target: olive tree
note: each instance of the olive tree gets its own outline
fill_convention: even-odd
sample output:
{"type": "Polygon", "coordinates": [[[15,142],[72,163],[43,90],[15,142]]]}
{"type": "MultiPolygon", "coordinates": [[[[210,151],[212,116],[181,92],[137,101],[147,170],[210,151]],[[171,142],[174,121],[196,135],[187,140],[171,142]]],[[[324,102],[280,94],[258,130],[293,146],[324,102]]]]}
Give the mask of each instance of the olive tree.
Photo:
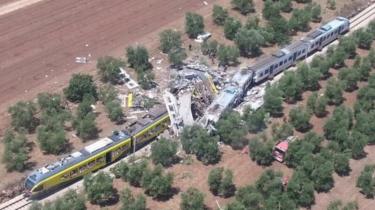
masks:
{"type": "Polygon", "coordinates": [[[240,54],[240,52],[237,46],[232,46],[220,45],[218,49],[218,59],[220,63],[220,65],[226,66],[227,65],[236,65],[238,62],[238,58],[240,54]]]}
{"type": "Polygon", "coordinates": [[[243,119],[246,123],[248,131],[252,133],[256,133],[260,131],[261,131],[267,127],[265,121],[266,114],[264,110],[265,109],[252,110],[252,108],[250,107],[246,107],[246,108],[243,115],[243,119]]]}
{"type": "Polygon", "coordinates": [[[99,172],[96,176],[91,175],[85,176],[83,184],[88,198],[91,203],[96,204],[103,205],[107,203],[115,201],[117,198],[117,193],[113,187],[113,180],[110,175],[103,172],[99,172]]]}
{"type": "Polygon", "coordinates": [[[14,128],[15,130],[20,131],[27,130],[25,131],[32,132],[38,124],[35,116],[36,112],[36,108],[33,102],[25,102],[22,101],[18,102],[9,108],[8,111],[11,117],[11,124],[14,128]]]}
{"type": "Polygon", "coordinates": [[[333,105],[340,105],[343,101],[344,100],[341,82],[336,79],[330,79],[327,84],[325,92],[325,94],[324,94],[328,101],[328,104],[333,105]]]}
{"type": "Polygon", "coordinates": [[[204,194],[199,191],[198,189],[190,187],[187,191],[182,193],[181,196],[181,202],[180,206],[181,210],[193,210],[191,209],[198,210],[203,210],[205,209],[204,200],[204,194]]]}
{"type": "Polygon", "coordinates": [[[202,16],[198,14],[190,12],[188,12],[187,14],[186,12],[185,23],[185,30],[189,38],[195,38],[200,34],[204,32],[204,21],[202,16]]]}
{"type": "Polygon", "coordinates": [[[122,202],[122,205],[121,210],[146,210],[146,198],[142,195],[141,194],[136,196],[136,197],[134,196],[129,188],[125,188],[125,190],[121,193],[121,197],[120,198],[122,202]]]}
{"type": "Polygon", "coordinates": [[[358,178],[356,186],[360,188],[362,193],[368,198],[373,198],[375,194],[375,179],[373,175],[374,175],[375,168],[374,165],[366,165],[358,178]]]}
{"type": "Polygon", "coordinates": [[[264,100],[264,104],[263,106],[265,111],[270,113],[270,115],[276,117],[282,115],[283,108],[282,103],[282,93],[279,88],[278,88],[275,86],[268,86],[266,89],[266,90],[265,94],[263,98],[264,100]]]}
{"type": "Polygon", "coordinates": [[[139,46],[133,47],[131,46],[126,49],[126,51],[127,61],[130,66],[131,67],[135,69],[139,77],[142,73],[148,72],[151,68],[152,67],[150,63],[149,62],[149,54],[147,50],[144,46],[139,46]]]}
{"type": "Polygon", "coordinates": [[[181,33],[177,31],[169,29],[163,31],[159,34],[160,40],[160,49],[161,49],[163,53],[169,53],[172,49],[181,48],[182,41],[181,40],[181,33]]]}
{"type": "Polygon", "coordinates": [[[298,108],[293,108],[289,113],[289,118],[290,122],[294,127],[297,131],[304,132],[305,132],[312,127],[309,121],[311,116],[311,114],[301,107],[296,107],[298,108]]]}
{"type": "Polygon", "coordinates": [[[7,170],[10,171],[16,170],[17,171],[22,171],[27,168],[28,152],[27,145],[27,140],[24,134],[20,134],[16,135],[13,131],[8,130],[5,134],[3,141],[5,145],[2,161],[5,165],[7,170]]]}
{"type": "Polygon", "coordinates": [[[224,25],[224,23],[226,19],[228,16],[228,11],[222,7],[218,5],[215,4],[213,7],[213,10],[212,15],[214,23],[218,25],[224,25]]]}
{"type": "Polygon", "coordinates": [[[84,95],[91,95],[92,97],[96,99],[97,97],[97,92],[96,87],[93,80],[93,77],[89,75],[85,74],[73,74],[72,78],[70,79],[68,87],[64,89],[64,93],[67,99],[72,102],[81,102],[83,99],[84,95]]]}
{"type": "Polygon", "coordinates": [[[271,164],[273,160],[272,151],[273,147],[273,143],[269,141],[262,141],[262,139],[258,138],[254,138],[249,141],[249,152],[250,158],[254,161],[255,161],[260,165],[269,165],[271,164]]]}
{"type": "Polygon", "coordinates": [[[243,122],[242,122],[240,114],[237,112],[231,111],[233,112],[228,112],[223,115],[216,124],[216,128],[221,141],[232,146],[232,148],[237,149],[243,148],[246,144],[244,137],[246,133],[246,129],[243,122]]]}
{"type": "Polygon", "coordinates": [[[240,21],[232,17],[227,17],[224,23],[224,34],[227,39],[232,40],[235,38],[237,32],[241,29],[242,25],[240,21]]]}
{"type": "Polygon", "coordinates": [[[251,56],[255,56],[260,55],[261,51],[260,47],[265,44],[265,40],[261,33],[255,29],[251,29],[249,30],[244,28],[240,28],[242,29],[239,29],[235,36],[234,40],[240,51],[241,55],[248,57],[251,56]]]}
{"type": "Polygon", "coordinates": [[[163,138],[161,138],[161,139],[151,144],[151,158],[155,165],[156,164],[160,164],[164,166],[170,166],[176,160],[177,144],[177,143],[171,140],[163,138]]]}
{"type": "Polygon", "coordinates": [[[231,0],[231,5],[232,3],[233,8],[239,10],[241,14],[245,15],[251,12],[255,12],[255,10],[253,0],[231,0]]]}
{"type": "Polygon", "coordinates": [[[122,67],[126,64],[120,59],[117,59],[113,57],[109,56],[104,56],[106,57],[100,57],[97,62],[97,65],[98,73],[100,77],[103,82],[109,82],[113,84],[118,84],[120,81],[120,76],[121,70],[120,72],[120,67],[122,67]]]}

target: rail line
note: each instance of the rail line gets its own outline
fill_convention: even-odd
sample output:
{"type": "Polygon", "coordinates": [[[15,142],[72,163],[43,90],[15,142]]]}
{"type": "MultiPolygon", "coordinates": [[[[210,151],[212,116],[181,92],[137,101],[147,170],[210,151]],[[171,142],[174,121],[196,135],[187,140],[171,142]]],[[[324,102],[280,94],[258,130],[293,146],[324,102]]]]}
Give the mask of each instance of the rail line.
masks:
{"type": "Polygon", "coordinates": [[[357,15],[350,19],[351,28],[354,28],[364,21],[371,17],[375,14],[375,2],[368,7],[362,11],[357,15]]]}
{"type": "MultiPolygon", "coordinates": [[[[28,209],[29,205],[33,202],[29,198],[24,195],[26,194],[22,194],[4,203],[0,204],[0,210],[15,210],[28,209]]],[[[355,16],[350,19],[350,26],[351,30],[355,30],[356,27],[363,22],[367,20],[375,15],[375,3],[372,3],[370,6],[360,12],[355,16]]]]}
{"type": "Polygon", "coordinates": [[[32,201],[27,197],[26,198],[25,194],[22,194],[2,204],[0,204],[0,210],[18,210],[22,209],[30,204],[31,204],[32,201]]]}

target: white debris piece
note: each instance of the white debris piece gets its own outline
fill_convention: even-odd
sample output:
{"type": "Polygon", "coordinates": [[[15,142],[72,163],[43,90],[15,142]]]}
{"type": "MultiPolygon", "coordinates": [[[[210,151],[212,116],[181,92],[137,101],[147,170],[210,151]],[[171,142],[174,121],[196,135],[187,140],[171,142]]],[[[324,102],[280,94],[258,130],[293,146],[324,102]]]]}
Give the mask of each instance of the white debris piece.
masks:
{"type": "Polygon", "coordinates": [[[208,4],[208,2],[207,1],[203,1],[203,4],[207,6],[208,4]]]}
{"type": "Polygon", "coordinates": [[[85,57],[75,57],[75,63],[86,64],[87,62],[87,58],[85,57]]]}

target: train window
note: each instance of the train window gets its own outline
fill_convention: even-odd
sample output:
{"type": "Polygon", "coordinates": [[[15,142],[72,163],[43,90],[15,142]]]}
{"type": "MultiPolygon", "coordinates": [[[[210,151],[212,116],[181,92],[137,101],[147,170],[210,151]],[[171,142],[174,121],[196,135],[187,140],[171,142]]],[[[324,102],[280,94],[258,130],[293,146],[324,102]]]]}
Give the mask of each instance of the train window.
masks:
{"type": "Polygon", "coordinates": [[[292,56],[290,56],[289,59],[289,61],[292,60],[292,56]]]}
{"type": "Polygon", "coordinates": [[[93,167],[95,164],[95,160],[92,161],[87,164],[89,168],[93,167]]]}
{"type": "Polygon", "coordinates": [[[63,175],[62,178],[64,179],[68,179],[69,177],[69,173],[67,173],[63,175]]]}
{"type": "Polygon", "coordinates": [[[77,169],[73,169],[71,172],[71,176],[75,176],[77,174],[78,170],[77,169]]]}
{"type": "Polygon", "coordinates": [[[263,76],[263,72],[261,72],[260,75],[261,78],[263,76]]]}
{"type": "Polygon", "coordinates": [[[284,60],[284,64],[288,61],[286,60],[288,59],[284,60]]]}
{"type": "Polygon", "coordinates": [[[279,63],[280,67],[283,63],[283,61],[282,61],[279,63]]]}
{"type": "Polygon", "coordinates": [[[269,73],[269,69],[266,69],[265,72],[265,74],[268,74],[269,73]]]}
{"type": "Polygon", "coordinates": [[[302,53],[305,53],[305,49],[303,49],[302,53]]]}
{"type": "Polygon", "coordinates": [[[44,186],[42,185],[40,185],[33,190],[35,191],[37,191],[35,192],[43,190],[44,186]]]}

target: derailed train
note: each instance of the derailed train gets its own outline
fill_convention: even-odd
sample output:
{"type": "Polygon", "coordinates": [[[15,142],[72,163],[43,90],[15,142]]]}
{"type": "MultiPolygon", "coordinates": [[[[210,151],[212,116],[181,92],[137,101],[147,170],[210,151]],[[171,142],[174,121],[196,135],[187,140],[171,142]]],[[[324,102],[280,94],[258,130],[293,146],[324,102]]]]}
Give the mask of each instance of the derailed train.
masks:
{"type": "MultiPolygon", "coordinates": [[[[120,159],[128,153],[134,148],[140,147],[147,143],[168,128],[170,121],[167,109],[159,108],[152,110],[146,115],[126,130],[118,131],[111,136],[102,139],[92,144],[85,147],[81,150],[73,153],[52,164],[33,171],[26,179],[25,183],[25,187],[29,194],[36,194],[40,192],[45,191],[81,178],[85,175],[104,167],[120,159]]],[[[315,51],[321,49],[348,31],[350,25],[349,20],[343,17],[338,17],[310,33],[305,37],[298,41],[259,61],[254,65],[240,71],[233,76],[230,84],[225,87],[215,99],[208,108],[200,123],[206,127],[216,122],[224,111],[237,105],[242,99],[251,85],[258,84],[263,81],[274,76],[292,65],[298,60],[306,57],[315,51]]]]}
{"type": "Polygon", "coordinates": [[[255,85],[275,76],[277,74],[295,64],[297,60],[305,58],[317,50],[321,50],[325,46],[335,40],[342,35],[349,31],[350,23],[348,19],[343,17],[338,17],[333,20],[316,29],[308,34],[300,40],[285,47],[279,50],[275,53],[269,56],[264,57],[251,66],[241,70],[234,75],[228,85],[224,88],[207,109],[204,115],[199,122],[206,127],[212,127],[212,125],[218,121],[222,113],[226,110],[232,108],[240,103],[243,97],[251,85],[255,85]]]}
{"type": "Polygon", "coordinates": [[[85,175],[97,170],[118,160],[123,157],[131,151],[144,145],[168,128],[170,124],[169,116],[165,108],[166,107],[156,107],[150,111],[135,123],[131,124],[127,130],[115,131],[112,136],[103,138],[92,144],[85,147],[81,150],[73,153],[52,164],[43,167],[34,171],[26,178],[25,185],[28,195],[35,195],[55,188],[62,185],[81,178],[85,175]]]}

